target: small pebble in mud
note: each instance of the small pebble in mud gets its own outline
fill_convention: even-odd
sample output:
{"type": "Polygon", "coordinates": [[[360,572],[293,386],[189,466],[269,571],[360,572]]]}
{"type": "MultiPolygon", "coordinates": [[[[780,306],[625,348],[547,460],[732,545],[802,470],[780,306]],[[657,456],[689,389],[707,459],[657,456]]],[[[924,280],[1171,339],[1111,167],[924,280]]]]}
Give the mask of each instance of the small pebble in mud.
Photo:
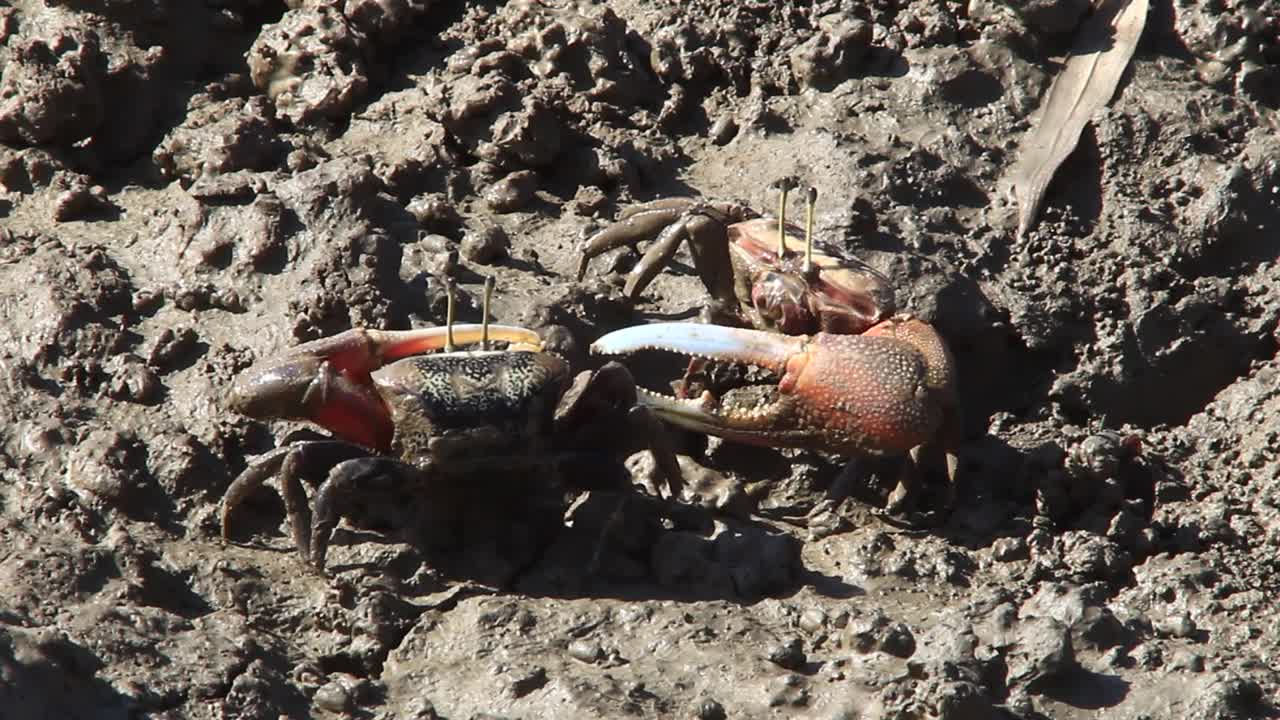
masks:
{"type": "Polygon", "coordinates": [[[406,208],[408,212],[414,216],[421,226],[431,229],[437,229],[443,226],[451,226],[456,225],[460,222],[460,218],[455,207],[443,194],[432,193],[418,196],[411,200],[406,208]]]}
{"type": "MultiPolygon", "coordinates": [[[[412,720],[441,720],[442,716],[437,712],[433,704],[429,699],[418,697],[411,700],[407,705],[407,712],[403,716],[412,720]]],[[[473,718],[480,718],[480,715],[474,715],[473,718]]]]}
{"type": "Polygon", "coordinates": [[[198,337],[195,331],[189,327],[180,327],[176,328],[165,328],[157,339],[147,359],[147,364],[162,370],[173,369],[190,353],[196,348],[198,337]]]}
{"type": "Polygon", "coordinates": [[[803,613],[799,619],[799,627],[806,632],[811,634],[819,632],[825,627],[827,616],[825,612],[820,608],[810,608],[803,613]]]}
{"type": "Polygon", "coordinates": [[[1174,652],[1167,665],[1167,668],[1172,671],[1184,671],[1196,673],[1203,672],[1205,668],[1205,659],[1203,655],[1187,649],[1179,649],[1174,652]]]}
{"type": "Polygon", "coordinates": [[[95,185],[90,187],[79,183],[62,193],[56,198],[53,215],[56,221],[62,222],[81,219],[95,212],[107,210],[113,207],[105,189],[101,186],[95,185]]]}
{"type": "Polygon", "coordinates": [[[809,704],[810,694],[807,681],[803,676],[794,673],[790,673],[782,677],[777,678],[769,683],[768,694],[768,706],[775,707],[786,705],[794,707],[804,707],[809,704]]]}
{"type": "Polygon", "coordinates": [[[536,175],[531,171],[525,170],[509,174],[489,186],[483,193],[484,199],[492,211],[498,213],[507,213],[516,211],[526,206],[533,198],[537,185],[536,175]]]}
{"type": "Polygon", "coordinates": [[[119,362],[113,372],[107,388],[107,395],[114,399],[145,403],[156,398],[162,386],[155,373],[134,356],[124,356],[128,358],[119,362]]]}
{"type": "Polygon", "coordinates": [[[512,681],[510,688],[510,692],[513,697],[518,699],[544,686],[548,682],[548,677],[545,669],[541,667],[533,667],[528,670],[512,681]]]}
{"type": "Polygon", "coordinates": [[[1266,66],[1250,60],[1245,60],[1237,76],[1236,86],[1238,94],[1248,97],[1259,103],[1273,107],[1280,103],[1280,69],[1275,66],[1274,61],[1266,66]]]}
{"type": "Polygon", "coordinates": [[[582,185],[578,189],[568,208],[574,213],[583,216],[592,216],[603,208],[608,199],[607,195],[598,187],[591,185],[582,185]]]}
{"type": "Polygon", "coordinates": [[[468,261],[484,265],[490,265],[506,257],[509,251],[510,243],[508,235],[501,227],[491,225],[468,233],[463,239],[461,245],[461,252],[468,261]]]}
{"type": "Polygon", "coordinates": [[[1122,647],[1113,647],[1106,652],[1102,657],[1101,664],[1106,667],[1121,668],[1131,667],[1134,663],[1126,648],[1122,647]]]}
{"type": "Polygon", "coordinates": [[[198,285],[179,285],[167,288],[165,292],[178,308],[188,312],[211,309],[218,309],[234,312],[243,312],[245,308],[239,294],[232,288],[218,288],[210,284],[200,284],[198,285]]]}
{"type": "Polygon", "coordinates": [[[32,455],[39,456],[52,452],[55,447],[62,444],[63,439],[57,428],[36,426],[31,428],[23,435],[22,446],[23,450],[32,455]]]}
{"type": "Polygon", "coordinates": [[[1078,28],[1081,18],[1090,8],[1089,0],[1031,0],[1022,4],[1020,11],[1022,17],[1034,31],[1050,34],[1070,33],[1078,28]]]}
{"type": "Polygon", "coordinates": [[[849,521],[832,506],[828,505],[825,509],[816,508],[810,515],[807,521],[808,536],[811,541],[815,541],[838,534],[850,527],[849,521]]]}
{"type": "Polygon", "coordinates": [[[864,654],[876,651],[884,652],[897,657],[907,658],[915,653],[916,643],[913,633],[905,624],[892,621],[886,616],[878,612],[870,617],[860,618],[848,624],[846,636],[855,651],[864,654]]]}
{"type": "Polygon", "coordinates": [[[791,638],[772,648],[769,653],[768,659],[775,664],[787,669],[796,670],[802,667],[806,663],[806,658],[801,640],[797,638],[791,638]]]}
{"type": "Polygon", "coordinates": [[[127,439],[115,430],[94,430],[85,440],[74,447],[67,457],[64,481],[69,488],[86,500],[104,501],[113,505],[120,505],[134,485],[136,472],[125,469],[137,460],[133,442],[127,439]]]}
{"type": "Polygon", "coordinates": [[[1078,667],[1068,628],[1053,618],[1035,618],[1025,619],[1016,626],[1016,642],[1007,654],[1008,678],[1010,685],[1029,685],[1043,678],[1061,677],[1078,667]]]}
{"type": "Polygon", "coordinates": [[[312,152],[306,149],[299,148],[289,152],[286,158],[286,166],[294,173],[302,172],[316,167],[320,161],[318,157],[312,152]]]}
{"type": "Polygon", "coordinates": [[[567,649],[570,655],[574,658],[582,662],[589,663],[593,663],[603,657],[603,651],[599,643],[591,640],[583,639],[578,639],[569,643],[567,649]]]}
{"type": "Polygon", "coordinates": [[[418,243],[412,247],[406,254],[406,260],[420,267],[428,273],[437,277],[452,276],[456,269],[459,255],[458,250],[447,237],[435,234],[430,234],[421,237],[418,243]]]}
{"type": "Polygon", "coordinates": [[[1109,478],[1115,474],[1126,451],[1122,436],[1116,433],[1103,433],[1089,436],[1070,450],[1064,463],[1071,476],[1098,479],[1109,478]]]}
{"type": "Polygon", "coordinates": [[[1256,718],[1271,715],[1270,703],[1266,701],[1262,686],[1255,680],[1234,675],[1227,672],[1220,672],[1215,675],[1212,683],[1199,693],[1184,717],[1203,718],[1256,718]]]}
{"type": "Polygon", "coordinates": [[[706,698],[698,705],[695,717],[699,720],[724,720],[727,716],[725,709],[716,699],[706,698]]]}
{"type": "Polygon", "coordinates": [[[1198,627],[1195,622],[1188,613],[1183,612],[1171,618],[1165,623],[1158,628],[1163,634],[1173,637],[1185,639],[1193,639],[1197,634],[1198,627]]]}
{"type": "Polygon", "coordinates": [[[791,51],[789,58],[793,75],[800,86],[822,89],[829,89],[850,77],[860,68],[871,46],[873,33],[872,26],[859,20],[849,20],[837,14],[822,19],[820,24],[825,26],[817,33],[791,51]]]}
{"type": "Polygon", "coordinates": [[[346,713],[351,705],[351,698],[348,690],[340,681],[331,681],[318,689],[313,699],[313,703],[317,708],[334,713],[346,713]]]}
{"type": "Polygon", "coordinates": [[[910,629],[901,622],[892,624],[885,629],[880,648],[885,653],[902,658],[908,658],[914,654],[916,648],[916,644],[914,636],[910,629]]]}
{"type": "Polygon", "coordinates": [[[1147,670],[1153,670],[1162,667],[1164,663],[1164,658],[1162,650],[1157,646],[1151,643],[1142,643],[1133,648],[1129,653],[1137,667],[1147,670]]]}
{"type": "Polygon", "coordinates": [[[164,298],[162,293],[147,289],[136,290],[131,299],[132,309],[139,314],[150,314],[159,308],[163,303],[164,298]]]}

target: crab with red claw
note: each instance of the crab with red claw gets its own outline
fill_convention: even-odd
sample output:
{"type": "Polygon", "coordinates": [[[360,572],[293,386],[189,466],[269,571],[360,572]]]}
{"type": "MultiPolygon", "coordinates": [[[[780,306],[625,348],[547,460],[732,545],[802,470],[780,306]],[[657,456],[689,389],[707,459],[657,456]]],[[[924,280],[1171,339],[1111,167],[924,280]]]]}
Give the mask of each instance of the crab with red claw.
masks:
{"type": "Polygon", "coordinates": [[[953,356],[933,326],[905,313],[885,320],[856,335],[819,332],[809,335],[785,335],[773,332],[695,323],[658,323],[629,327],[602,336],[591,347],[593,354],[626,355],[645,350],[667,350],[702,359],[759,366],[770,374],[769,382],[730,389],[719,396],[707,388],[699,397],[687,399],[641,391],[639,401],[671,425],[737,442],[776,448],[801,448],[832,453],[854,460],[869,456],[904,456],[903,466],[882,517],[892,524],[913,530],[936,525],[947,516],[954,503],[961,424],[953,356]],[[936,448],[943,450],[948,490],[943,508],[921,513],[916,507],[926,451],[936,448]]]}
{"type": "Polygon", "coordinates": [[[735,202],[689,198],[663,198],[623,210],[617,222],[586,239],[577,272],[578,282],[584,278],[591,259],[613,249],[656,239],[629,274],[623,290],[628,299],[634,302],[671,259],[686,240],[697,272],[711,298],[704,319],[717,324],[749,327],[792,335],[814,333],[859,334],[895,313],[894,289],[886,277],[859,259],[838,255],[830,248],[816,249],[812,231],[815,189],[808,189],[807,231],[802,237],[800,229],[786,222],[787,193],[797,187],[796,179],[786,176],[772,185],[782,191],[777,218],[766,218],[751,207],[735,202]]]}
{"type": "Polygon", "coordinates": [[[301,345],[246,370],[235,380],[228,402],[233,411],[258,419],[305,420],[327,428],[336,438],[285,445],[256,458],[227,488],[221,506],[222,536],[229,538],[232,510],[267,479],[277,474],[295,545],[302,560],[323,574],[327,549],[341,511],[356,494],[411,482],[424,486],[437,477],[457,478],[468,474],[548,467],[554,471],[558,460],[633,450],[616,445],[645,440],[672,497],[679,496],[682,483],[679,467],[659,421],[646,406],[637,403],[637,389],[629,371],[616,361],[572,377],[567,361],[543,348],[538,335],[527,328],[488,324],[488,299],[492,285],[486,282],[485,323],[455,325],[452,321],[453,291],[449,285],[450,315],[445,327],[400,331],[355,329],[301,345]],[[301,479],[326,475],[316,492],[313,520],[301,479]],[[490,350],[490,341],[508,342],[506,349],[490,350]],[[457,349],[479,342],[481,350],[457,349]]]}

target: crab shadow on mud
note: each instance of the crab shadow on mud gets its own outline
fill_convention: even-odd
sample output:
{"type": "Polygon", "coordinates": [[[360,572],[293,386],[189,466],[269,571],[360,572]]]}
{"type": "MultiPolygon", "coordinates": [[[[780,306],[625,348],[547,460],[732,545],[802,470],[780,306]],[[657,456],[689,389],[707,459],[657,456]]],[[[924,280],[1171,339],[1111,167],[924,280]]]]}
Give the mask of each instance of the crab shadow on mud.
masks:
{"type": "MultiPolygon", "coordinates": [[[[430,487],[385,485],[380,491],[355,497],[342,513],[346,521],[331,532],[329,575],[369,574],[397,579],[406,593],[438,591],[440,582],[458,582],[541,597],[610,597],[619,599],[718,600],[750,604],[764,597],[787,597],[807,586],[833,598],[861,595],[861,589],[803,567],[800,539],[748,514],[742,506],[717,509],[713,497],[687,502],[661,497],[633,483],[631,471],[609,458],[580,456],[554,477],[520,472],[485,473],[430,487]]],[[[294,554],[296,549],[246,538],[271,536],[286,508],[274,492],[257,491],[244,498],[236,517],[235,542],[277,553],[294,554]]],[[[282,445],[324,437],[307,430],[286,436],[282,445]]]]}
{"type": "MultiPolygon", "coordinates": [[[[571,498],[587,490],[589,499],[612,495],[603,514],[579,507],[568,525],[586,532],[571,544],[571,550],[592,549],[585,561],[588,574],[630,578],[646,574],[649,566],[671,586],[698,587],[714,596],[771,594],[794,585],[799,550],[784,537],[742,527],[719,532],[709,545],[699,538],[717,523],[697,507],[674,501],[641,502],[620,459],[647,448],[657,474],[653,496],[682,497],[683,474],[660,422],[637,398],[632,375],[618,362],[572,376],[567,361],[543,348],[540,336],[524,328],[496,325],[452,325],[452,308],[446,327],[404,331],[351,330],[293,348],[247,369],[231,388],[230,407],[251,418],[305,420],[322,426],[334,436],[291,440],[255,458],[226,489],[221,512],[222,537],[230,538],[232,512],[270,478],[276,477],[301,563],[325,573],[327,551],[342,518],[355,519],[380,506],[398,516],[372,526],[412,529],[410,541],[430,546],[458,538],[455,573],[504,586],[533,565],[564,530],[571,498]],[[639,560],[627,561],[610,547],[619,539],[639,560]],[[510,344],[505,350],[486,349],[490,341],[510,344]],[[302,482],[320,483],[309,498],[302,482]],[[459,351],[455,347],[476,343],[483,349],[459,351]],[[662,534],[660,527],[683,534],[662,534]]],[[[388,559],[358,547],[356,555],[376,566],[388,559]]]]}

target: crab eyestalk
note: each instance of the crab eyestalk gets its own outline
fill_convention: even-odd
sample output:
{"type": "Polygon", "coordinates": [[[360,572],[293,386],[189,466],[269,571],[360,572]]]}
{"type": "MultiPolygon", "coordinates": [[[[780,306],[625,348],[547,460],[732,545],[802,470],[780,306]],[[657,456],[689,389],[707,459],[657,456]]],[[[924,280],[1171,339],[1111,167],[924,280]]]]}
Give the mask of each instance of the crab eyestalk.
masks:
{"type": "Polygon", "coordinates": [[[806,276],[812,271],[813,263],[813,231],[815,207],[817,192],[816,188],[810,186],[807,192],[807,209],[805,243],[805,253],[803,269],[806,276]]]}
{"type": "Polygon", "coordinates": [[[799,185],[795,177],[787,176],[775,181],[774,186],[780,189],[780,194],[778,218],[778,251],[777,256],[779,260],[786,257],[786,209],[788,193],[799,185]]]}
{"type": "Polygon", "coordinates": [[[489,311],[492,295],[494,290],[495,282],[493,276],[485,277],[484,286],[484,292],[482,306],[482,332],[481,349],[485,351],[489,350],[489,311]]]}
{"type": "Polygon", "coordinates": [[[446,278],[445,283],[447,301],[446,318],[446,337],[445,352],[454,352],[456,349],[453,332],[453,326],[455,318],[455,290],[453,280],[446,278]]]}

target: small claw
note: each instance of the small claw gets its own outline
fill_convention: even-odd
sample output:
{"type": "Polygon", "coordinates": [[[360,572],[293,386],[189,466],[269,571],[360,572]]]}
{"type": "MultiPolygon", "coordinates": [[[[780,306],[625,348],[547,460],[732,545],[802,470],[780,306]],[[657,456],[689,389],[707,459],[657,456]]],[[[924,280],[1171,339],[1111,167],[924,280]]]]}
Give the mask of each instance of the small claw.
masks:
{"type": "Polygon", "coordinates": [[[712,325],[689,323],[653,323],[629,327],[606,334],[591,345],[591,353],[611,355],[629,354],[647,349],[666,350],[708,359],[740,363],[749,363],[779,373],[785,370],[788,358],[801,351],[807,338],[800,336],[787,336],[761,331],[712,325]]]}

